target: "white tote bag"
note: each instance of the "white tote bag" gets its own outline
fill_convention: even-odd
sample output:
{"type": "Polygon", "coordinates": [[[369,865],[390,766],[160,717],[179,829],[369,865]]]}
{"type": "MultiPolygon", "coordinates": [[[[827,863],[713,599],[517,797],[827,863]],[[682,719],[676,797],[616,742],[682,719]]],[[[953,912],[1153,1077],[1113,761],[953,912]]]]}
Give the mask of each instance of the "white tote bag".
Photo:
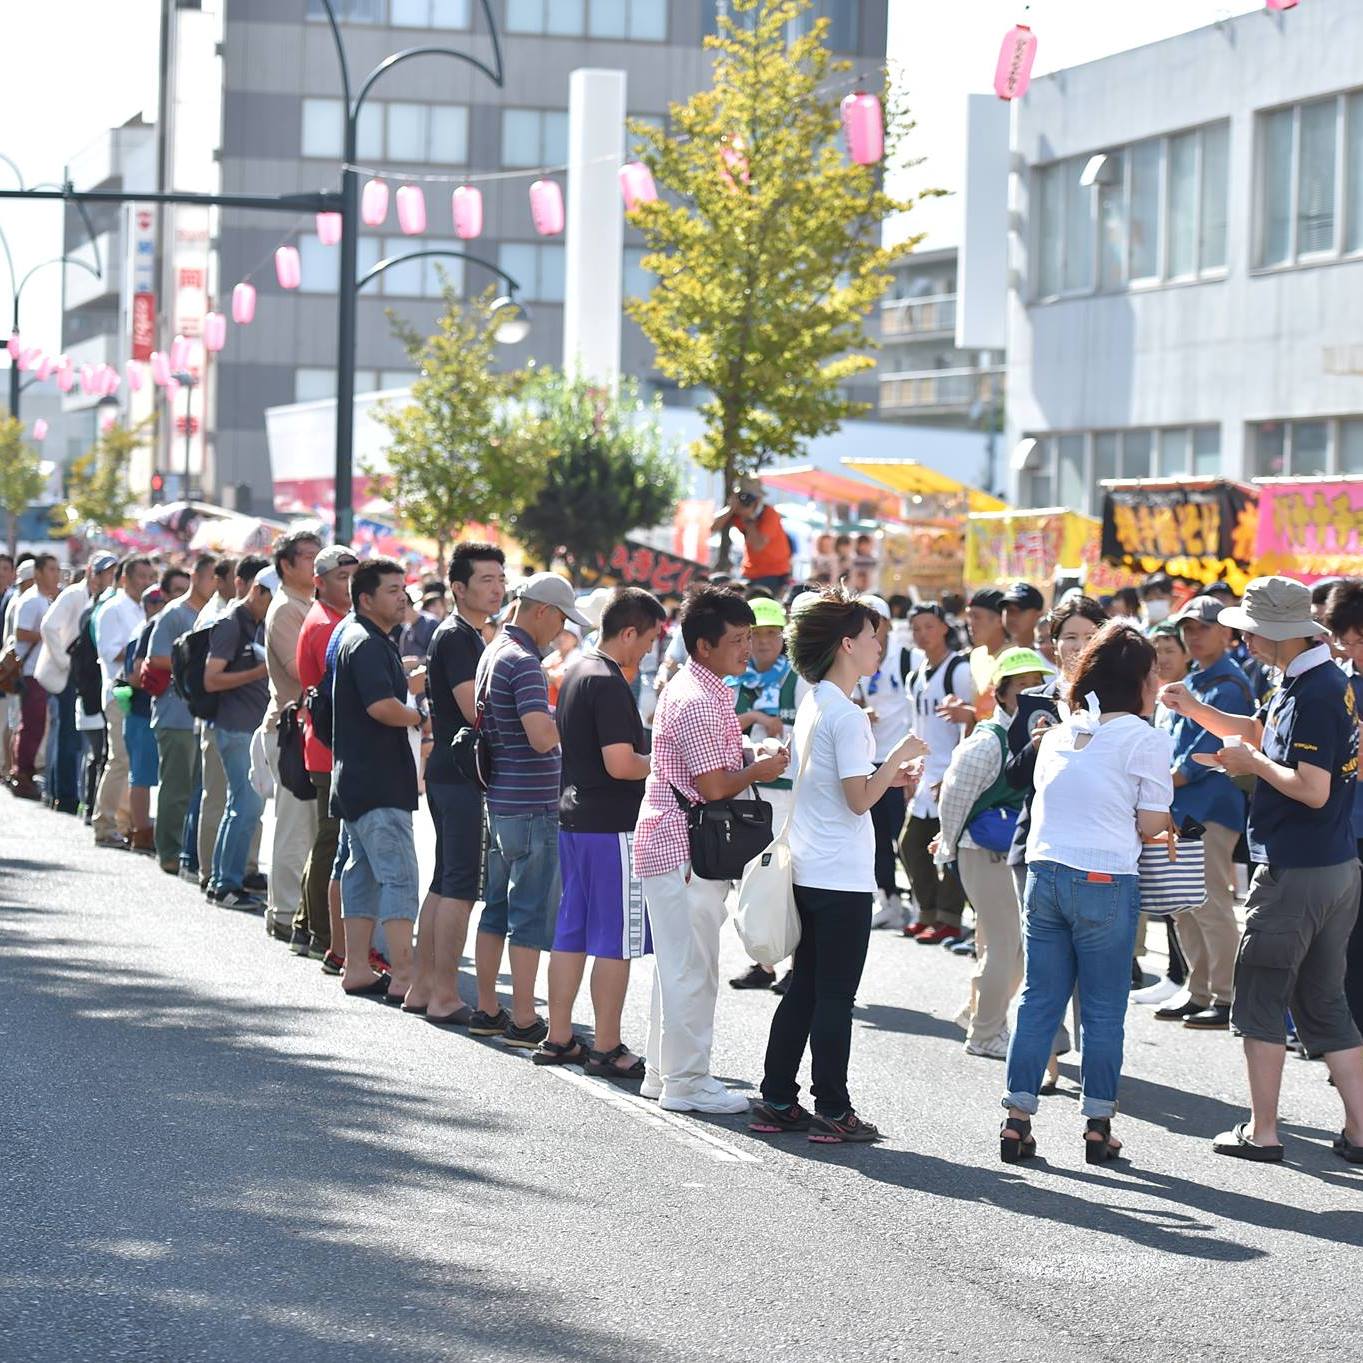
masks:
{"type": "Polygon", "coordinates": [[[735,928],[748,956],[758,964],[771,968],[792,955],[800,941],[801,927],[793,893],[793,868],[788,836],[800,784],[807,769],[818,720],[811,728],[806,752],[802,756],[786,820],[767,849],[747,865],[739,888],[735,919],[735,928]]]}

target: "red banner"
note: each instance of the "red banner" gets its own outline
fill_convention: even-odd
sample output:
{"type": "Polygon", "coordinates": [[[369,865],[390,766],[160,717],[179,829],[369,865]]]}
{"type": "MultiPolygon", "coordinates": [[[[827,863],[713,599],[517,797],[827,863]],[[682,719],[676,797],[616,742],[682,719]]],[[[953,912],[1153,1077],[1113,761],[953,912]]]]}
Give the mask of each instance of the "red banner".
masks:
{"type": "Polygon", "coordinates": [[[132,360],[144,362],[149,360],[155,344],[155,296],[151,293],[138,292],[134,295],[132,311],[132,360]]]}
{"type": "Polygon", "coordinates": [[[684,593],[697,575],[709,572],[705,566],[664,551],[656,550],[626,539],[614,548],[608,556],[598,558],[597,569],[605,576],[614,578],[622,585],[641,587],[659,596],[684,593]]]}

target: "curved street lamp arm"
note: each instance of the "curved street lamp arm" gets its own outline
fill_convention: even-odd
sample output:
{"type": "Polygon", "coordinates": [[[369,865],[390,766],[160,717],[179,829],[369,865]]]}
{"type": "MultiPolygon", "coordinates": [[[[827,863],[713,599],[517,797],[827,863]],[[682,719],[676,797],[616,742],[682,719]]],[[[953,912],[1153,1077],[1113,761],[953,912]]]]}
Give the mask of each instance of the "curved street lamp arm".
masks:
{"type": "Polygon", "coordinates": [[[356,290],[362,289],[376,277],[391,267],[417,259],[429,257],[439,257],[459,259],[481,266],[497,276],[506,283],[512,296],[520,290],[519,282],[495,264],[466,252],[435,248],[415,251],[382,259],[356,281],[356,290]]]}
{"type": "Polygon", "coordinates": [[[19,282],[14,293],[14,313],[16,328],[20,297],[25,286],[35,273],[49,265],[64,264],[82,268],[99,280],[103,275],[92,266],[81,260],[63,255],[49,259],[31,267],[19,282]]]}
{"type": "Polygon", "coordinates": [[[0,231],[0,246],[3,250],[8,267],[12,292],[16,289],[17,278],[9,245],[2,228],[0,231]]]}
{"type": "Polygon", "coordinates": [[[341,35],[331,0],[321,0],[334,43],[340,68],[341,80],[346,109],[349,117],[351,101],[351,88],[348,64],[341,35]]]}
{"type": "Polygon", "coordinates": [[[0,153],[0,161],[9,166],[14,173],[18,182],[20,189],[26,188],[22,173],[16,163],[5,154],[0,153]]]}
{"type": "Polygon", "coordinates": [[[503,77],[478,59],[456,49],[439,46],[422,46],[409,49],[390,55],[371,71],[357,95],[352,116],[357,119],[369,92],[378,79],[408,59],[424,55],[446,55],[465,62],[477,69],[496,85],[501,86],[503,77]]]}

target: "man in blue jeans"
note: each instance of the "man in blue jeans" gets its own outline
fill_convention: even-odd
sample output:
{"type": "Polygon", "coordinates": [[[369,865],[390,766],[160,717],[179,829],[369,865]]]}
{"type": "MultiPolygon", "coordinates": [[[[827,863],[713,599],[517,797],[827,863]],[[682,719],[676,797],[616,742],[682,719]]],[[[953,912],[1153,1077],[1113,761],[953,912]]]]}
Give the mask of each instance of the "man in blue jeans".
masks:
{"type": "Polygon", "coordinates": [[[555,573],[536,573],[523,584],[503,629],[481,656],[475,678],[475,701],[485,705],[483,725],[492,758],[492,777],[486,796],[489,839],[484,909],[480,918],[475,953],[479,1005],[468,1026],[472,1035],[499,1036],[510,1046],[535,1049],[548,1037],[548,1026],[534,1011],[534,988],[541,953],[551,949],[560,896],[558,804],[561,768],[558,731],[550,710],[541,654],[571,621],[586,631],[593,627],[576,609],[572,584],[555,573]],[[496,988],[505,943],[508,938],[513,1004],[510,1014],[499,1005],[496,988]]]}
{"type": "Polygon", "coordinates": [[[205,669],[204,690],[219,696],[218,710],[211,724],[214,743],[221,758],[227,781],[226,805],[213,847],[212,862],[206,893],[208,900],[224,907],[249,912],[264,912],[264,900],[242,887],[252,839],[265,805],[250,779],[250,749],[252,736],[264,717],[269,697],[262,624],[280,580],[263,556],[248,556],[238,564],[237,577],[250,584],[244,597],[214,625],[205,669]]]}

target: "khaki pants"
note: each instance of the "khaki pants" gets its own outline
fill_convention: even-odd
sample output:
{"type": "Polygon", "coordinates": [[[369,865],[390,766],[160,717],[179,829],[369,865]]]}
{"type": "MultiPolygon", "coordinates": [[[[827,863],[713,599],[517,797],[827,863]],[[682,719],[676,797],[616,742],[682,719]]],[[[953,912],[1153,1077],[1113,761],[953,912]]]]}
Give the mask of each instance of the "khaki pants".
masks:
{"type": "Polygon", "coordinates": [[[304,870],[317,833],[317,800],[300,801],[281,784],[279,777],[278,747],[277,736],[274,732],[265,735],[265,748],[269,767],[275,782],[274,812],[275,816],[271,854],[266,926],[285,933],[291,931],[303,900],[302,890],[304,870]]]}
{"type": "Polygon", "coordinates": [[[106,726],[106,758],[96,795],[96,808],[93,825],[96,838],[131,833],[131,822],[128,812],[128,780],[130,771],[128,754],[124,739],[122,709],[112,697],[104,707],[106,726]]]}
{"type": "Polygon", "coordinates": [[[1239,835],[1237,831],[1215,823],[1207,823],[1203,841],[1205,857],[1206,897],[1201,905],[1178,915],[1173,920],[1178,941],[1188,964],[1188,989],[1192,1001],[1206,1006],[1210,1004],[1229,1006],[1232,1001],[1234,967],[1239,944],[1239,928],[1235,917],[1232,885],[1234,876],[1233,854],[1239,835]]]}
{"type": "MultiPolygon", "coordinates": [[[[211,873],[214,846],[225,809],[227,791],[226,774],[210,727],[204,726],[200,735],[200,744],[203,788],[197,838],[197,846],[201,881],[206,881],[211,873]]],[[[257,818],[247,861],[247,874],[258,871],[258,856],[261,839],[262,821],[257,818]]]]}
{"type": "Polygon", "coordinates": [[[1020,910],[1016,896],[1014,878],[1003,855],[972,848],[960,848],[958,855],[958,865],[965,892],[975,912],[977,962],[972,981],[973,1014],[966,1039],[976,1045],[992,1040],[1005,1030],[1009,1005],[1022,984],[1024,969],[1020,910]]]}
{"type": "Polygon", "coordinates": [[[162,868],[179,865],[185,820],[189,805],[197,762],[197,745],[193,730],[158,728],[156,732],[159,760],[159,782],[155,836],[157,856],[162,868]]]}

